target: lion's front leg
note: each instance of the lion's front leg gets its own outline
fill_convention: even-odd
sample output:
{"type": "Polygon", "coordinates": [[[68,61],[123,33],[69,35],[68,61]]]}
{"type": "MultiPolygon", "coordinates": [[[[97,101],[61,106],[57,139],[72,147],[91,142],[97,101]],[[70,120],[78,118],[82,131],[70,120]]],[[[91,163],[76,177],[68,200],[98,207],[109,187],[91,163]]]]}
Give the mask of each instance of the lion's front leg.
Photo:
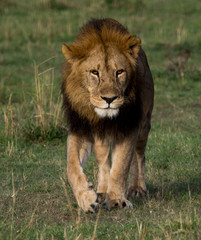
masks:
{"type": "Polygon", "coordinates": [[[128,207],[132,207],[132,204],[126,198],[126,184],[129,170],[131,161],[135,150],[136,136],[134,135],[131,139],[131,137],[124,140],[123,142],[119,143],[115,143],[113,148],[112,165],[107,192],[105,202],[106,206],[109,210],[114,207],[121,207],[119,208],[128,207]]]}
{"type": "Polygon", "coordinates": [[[91,187],[87,180],[87,178],[83,171],[82,165],[86,160],[88,158],[91,151],[91,143],[87,141],[82,139],[76,135],[74,134],[69,134],[67,141],[67,174],[68,180],[71,186],[79,206],[86,212],[95,212],[98,206],[97,200],[97,196],[95,192],[91,187]]]}
{"type": "Polygon", "coordinates": [[[94,150],[99,169],[98,174],[98,184],[97,188],[98,202],[100,203],[105,199],[105,195],[107,190],[110,172],[110,164],[110,141],[108,140],[101,140],[97,138],[96,138],[94,142],[94,150]]]}

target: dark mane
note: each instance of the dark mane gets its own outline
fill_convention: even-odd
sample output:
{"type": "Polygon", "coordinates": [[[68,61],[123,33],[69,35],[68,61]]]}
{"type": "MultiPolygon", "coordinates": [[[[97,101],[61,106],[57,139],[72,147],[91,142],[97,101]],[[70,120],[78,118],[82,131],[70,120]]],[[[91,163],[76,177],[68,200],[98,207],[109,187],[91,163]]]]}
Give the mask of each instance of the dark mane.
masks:
{"type": "Polygon", "coordinates": [[[112,44],[117,47],[120,51],[126,51],[124,50],[128,48],[127,43],[131,36],[127,29],[118,22],[115,20],[108,18],[104,19],[95,19],[90,21],[85,25],[81,28],[80,32],[74,42],[71,46],[71,50],[72,50],[74,56],[81,58],[84,56],[86,56],[89,51],[99,44],[112,44]]]}
{"type": "MultiPolygon", "coordinates": [[[[68,121],[69,131],[78,134],[78,135],[92,138],[96,135],[103,139],[107,135],[115,139],[121,139],[132,132],[132,129],[138,126],[141,118],[141,105],[140,98],[136,90],[136,79],[135,72],[133,72],[128,86],[125,92],[125,98],[129,99],[128,103],[124,104],[119,110],[119,114],[114,119],[106,118],[99,118],[92,107],[87,107],[87,111],[84,112],[83,102],[86,95],[82,95],[84,90],[83,89],[81,95],[76,92],[81,85],[77,80],[78,87],[75,83],[67,93],[66,90],[67,82],[74,83],[76,82],[71,73],[72,69],[70,64],[67,60],[64,68],[62,86],[61,90],[63,97],[63,107],[68,121]],[[79,106],[76,110],[72,105],[72,98],[76,96],[76,104],[79,97],[79,106]]],[[[79,61],[83,61],[92,48],[99,44],[109,44],[109,46],[114,46],[122,52],[129,52],[129,47],[135,45],[140,48],[140,40],[131,36],[127,29],[115,20],[108,18],[106,19],[100,19],[92,20],[82,27],[79,34],[74,42],[69,47],[73,57],[75,57],[79,61]]],[[[136,63],[133,57],[132,59],[132,64],[136,63]]],[[[137,64],[135,68],[137,71],[137,64]]]]}
{"type": "MultiPolygon", "coordinates": [[[[102,29],[106,27],[109,30],[113,32],[119,33],[118,32],[123,35],[128,34],[130,33],[128,31],[125,27],[115,20],[110,18],[106,18],[104,19],[93,19],[87,23],[81,28],[80,33],[78,36],[78,40],[81,35],[89,34],[93,31],[95,31],[99,33],[101,36],[101,33],[102,29]]],[[[112,37],[111,35],[110,37],[112,37]]]]}

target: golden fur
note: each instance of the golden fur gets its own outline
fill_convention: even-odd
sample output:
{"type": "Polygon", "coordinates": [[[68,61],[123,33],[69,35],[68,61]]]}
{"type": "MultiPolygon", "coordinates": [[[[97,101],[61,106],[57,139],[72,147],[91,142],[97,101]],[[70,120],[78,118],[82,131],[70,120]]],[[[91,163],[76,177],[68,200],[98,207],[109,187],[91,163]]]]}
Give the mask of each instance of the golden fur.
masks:
{"type": "Polygon", "coordinates": [[[97,208],[103,199],[108,210],[115,206],[124,207],[131,207],[132,205],[126,198],[126,183],[130,168],[130,175],[128,192],[129,196],[138,195],[144,195],[146,192],[146,186],[144,180],[144,174],[145,158],[144,154],[150,126],[151,114],[153,106],[153,81],[145,55],[140,45],[141,41],[135,36],[131,36],[127,30],[119,23],[115,20],[111,19],[90,20],[83,28],[73,44],[62,46],[62,51],[66,59],[63,75],[62,90],[64,101],[64,108],[66,112],[69,126],[69,133],[67,141],[67,174],[69,182],[79,205],[86,212],[94,212],[97,208]],[[84,165],[91,153],[93,147],[99,168],[98,179],[97,194],[88,182],[83,170],[84,165]],[[112,167],[110,161],[110,153],[111,145],[113,150],[112,159],[112,167]]]}

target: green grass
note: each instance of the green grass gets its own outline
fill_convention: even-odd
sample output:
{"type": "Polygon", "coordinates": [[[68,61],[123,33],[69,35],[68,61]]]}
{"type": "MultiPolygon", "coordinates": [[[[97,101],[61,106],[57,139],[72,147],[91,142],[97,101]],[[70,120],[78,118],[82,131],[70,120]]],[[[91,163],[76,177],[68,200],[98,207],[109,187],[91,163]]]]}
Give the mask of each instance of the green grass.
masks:
{"type": "MultiPolygon", "coordinates": [[[[193,0],[164,1],[132,0],[102,0],[98,1],[82,0],[69,1],[59,0],[32,0],[28,1],[0,0],[0,146],[0,239],[138,239],[201,239],[201,233],[201,167],[201,82],[200,53],[201,43],[200,22],[201,1],[193,0]],[[79,209],[65,176],[66,162],[66,131],[67,127],[61,112],[60,84],[62,68],[64,59],[61,53],[61,47],[63,42],[72,42],[83,23],[94,17],[111,17],[115,18],[128,27],[131,32],[141,38],[143,47],[147,54],[155,83],[155,103],[152,121],[152,128],[147,147],[146,181],[149,191],[148,197],[141,199],[131,199],[134,206],[133,210],[116,210],[109,212],[102,209],[95,215],[85,214],[79,209]],[[186,50],[190,50],[190,56],[183,64],[179,65],[180,60],[186,50]]],[[[97,166],[93,154],[87,164],[85,171],[90,180],[96,181],[97,166]]]]}

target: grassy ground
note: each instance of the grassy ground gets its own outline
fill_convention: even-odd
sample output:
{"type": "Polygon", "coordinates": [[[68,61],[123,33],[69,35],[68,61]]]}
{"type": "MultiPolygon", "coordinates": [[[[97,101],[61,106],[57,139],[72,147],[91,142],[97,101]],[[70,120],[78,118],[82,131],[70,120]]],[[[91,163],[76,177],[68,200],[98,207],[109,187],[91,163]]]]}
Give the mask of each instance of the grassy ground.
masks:
{"type": "MultiPolygon", "coordinates": [[[[59,0],[32,0],[28,1],[0,0],[0,7],[0,183],[0,239],[187,239],[201,239],[201,233],[200,227],[201,221],[201,143],[201,84],[200,77],[201,73],[200,60],[201,36],[200,30],[201,14],[201,2],[196,0],[161,1],[135,0],[98,0],[69,1],[59,0]],[[62,118],[59,90],[62,66],[64,59],[61,53],[61,46],[63,42],[72,42],[82,24],[92,17],[111,17],[115,18],[128,27],[130,31],[140,37],[149,60],[155,83],[155,106],[153,114],[152,129],[147,148],[147,157],[146,180],[149,191],[148,198],[132,200],[134,206],[133,210],[116,210],[109,212],[102,208],[96,215],[85,214],[81,212],[77,205],[67,182],[65,174],[66,162],[66,125],[62,118]]],[[[93,155],[86,166],[86,174],[96,183],[97,167],[93,155]]]]}

